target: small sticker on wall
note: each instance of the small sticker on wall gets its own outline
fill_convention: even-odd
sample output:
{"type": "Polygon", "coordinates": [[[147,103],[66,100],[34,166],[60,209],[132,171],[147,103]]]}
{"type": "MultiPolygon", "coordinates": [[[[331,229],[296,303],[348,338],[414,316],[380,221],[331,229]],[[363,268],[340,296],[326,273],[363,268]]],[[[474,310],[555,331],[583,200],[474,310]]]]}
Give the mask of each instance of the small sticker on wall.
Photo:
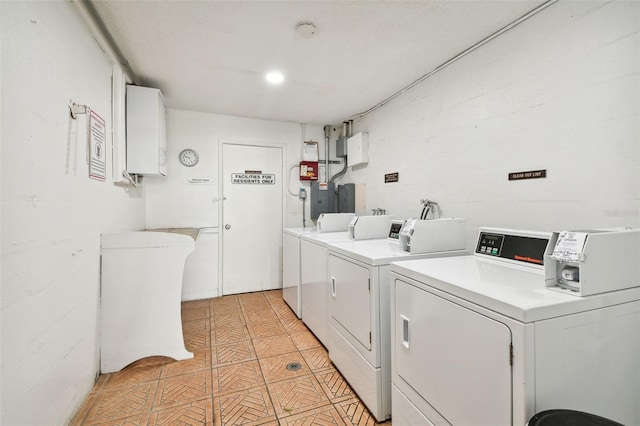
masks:
{"type": "Polygon", "coordinates": [[[515,172],[509,173],[508,178],[509,181],[515,180],[534,179],[542,178],[546,178],[546,174],[547,170],[545,169],[543,170],[539,170],[519,172],[515,172]]]}
{"type": "Polygon", "coordinates": [[[398,182],[399,180],[399,173],[397,172],[393,172],[395,173],[389,173],[384,175],[384,182],[387,183],[398,182]]]}
{"type": "Polygon", "coordinates": [[[189,178],[188,181],[188,183],[193,184],[214,184],[214,179],[212,178],[189,178]]]}

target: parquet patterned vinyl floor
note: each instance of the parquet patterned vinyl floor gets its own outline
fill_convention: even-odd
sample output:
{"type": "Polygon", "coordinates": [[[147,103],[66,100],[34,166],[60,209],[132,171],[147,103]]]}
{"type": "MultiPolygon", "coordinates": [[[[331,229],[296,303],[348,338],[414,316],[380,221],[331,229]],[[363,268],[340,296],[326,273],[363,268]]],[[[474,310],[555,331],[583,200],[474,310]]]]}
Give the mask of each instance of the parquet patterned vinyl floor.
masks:
{"type": "Polygon", "coordinates": [[[177,361],[164,357],[149,357],[131,364],[119,372],[101,376],[83,405],[72,420],[71,425],[208,425],[375,425],[376,421],[330,361],[326,350],[283,301],[281,290],[273,290],[182,303],[182,317],[185,346],[195,354],[192,360],[177,361]],[[285,367],[292,362],[300,364],[300,370],[290,371],[285,367]]]}

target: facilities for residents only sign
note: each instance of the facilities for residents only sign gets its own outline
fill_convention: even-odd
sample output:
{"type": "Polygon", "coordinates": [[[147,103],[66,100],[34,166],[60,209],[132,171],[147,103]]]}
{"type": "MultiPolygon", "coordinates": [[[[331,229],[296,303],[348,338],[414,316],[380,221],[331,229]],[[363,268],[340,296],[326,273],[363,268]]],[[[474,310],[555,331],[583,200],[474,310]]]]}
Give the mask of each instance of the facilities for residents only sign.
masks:
{"type": "Polygon", "coordinates": [[[231,178],[231,184],[242,184],[271,185],[275,184],[275,174],[266,174],[236,173],[232,173],[231,178]]]}

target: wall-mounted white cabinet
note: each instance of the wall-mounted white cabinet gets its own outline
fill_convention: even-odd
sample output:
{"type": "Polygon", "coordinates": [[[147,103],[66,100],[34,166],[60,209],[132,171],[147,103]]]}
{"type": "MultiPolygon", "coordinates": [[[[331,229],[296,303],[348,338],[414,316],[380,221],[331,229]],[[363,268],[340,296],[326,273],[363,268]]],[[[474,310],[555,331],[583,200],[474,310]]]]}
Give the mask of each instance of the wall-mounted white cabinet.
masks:
{"type": "Polygon", "coordinates": [[[356,166],[368,163],[368,133],[361,132],[354,135],[347,140],[347,162],[349,167],[356,166]]]}
{"type": "Polygon", "coordinates": [[[159,89],[128,85],[126,96],[126,129],[127,151],[127,172],[144,175],[167,176],[167,161],[166,150],[167,146],[166,135],[166,117],[165,106],[162,94],[159,89]]]}

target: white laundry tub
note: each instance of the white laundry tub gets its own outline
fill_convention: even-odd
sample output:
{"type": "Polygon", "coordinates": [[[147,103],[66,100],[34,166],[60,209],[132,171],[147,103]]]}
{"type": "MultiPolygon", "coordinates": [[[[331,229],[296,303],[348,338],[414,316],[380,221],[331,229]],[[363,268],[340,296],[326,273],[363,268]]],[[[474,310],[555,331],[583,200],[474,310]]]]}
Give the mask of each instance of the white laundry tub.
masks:
{"type": "Polygon", "coordinates": [[[183,272],[186,258],[195,248],[194,240],[190,236],[160,232],[125,232],[102,235],[101,251],[102,255],[101,314],[101,373],[107,373],[117,371],[134,361],[149,356],[166,356],[179,360],[192,358],[193,354],[185,349],[182,330],[181,313],[181,296],[183,272]]]}

